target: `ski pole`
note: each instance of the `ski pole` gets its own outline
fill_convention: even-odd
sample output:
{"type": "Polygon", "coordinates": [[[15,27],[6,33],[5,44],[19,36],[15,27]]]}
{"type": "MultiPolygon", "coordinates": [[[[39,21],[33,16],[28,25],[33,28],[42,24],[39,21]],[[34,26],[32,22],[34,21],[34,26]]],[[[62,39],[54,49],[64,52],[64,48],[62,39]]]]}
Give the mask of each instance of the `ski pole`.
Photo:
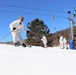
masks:
{"type": "Polygon", "coordinates": [[[6,37],[12,32],[13,32],[13,30],[11,31],[5,35],[5,36],[0,39],[0,42],[2,40],[6,37]]]}

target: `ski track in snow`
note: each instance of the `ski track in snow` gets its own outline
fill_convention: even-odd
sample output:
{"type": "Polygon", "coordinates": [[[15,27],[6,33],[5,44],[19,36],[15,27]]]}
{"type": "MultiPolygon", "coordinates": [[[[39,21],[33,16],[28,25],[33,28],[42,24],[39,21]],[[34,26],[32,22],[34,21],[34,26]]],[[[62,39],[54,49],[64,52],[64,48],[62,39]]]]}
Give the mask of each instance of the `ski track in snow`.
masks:
{"type": "Polygon", "coordinates": [[[69,50],[63,49],[58,48],[60,47],[51,47],[45,48],[36,46],[36,47],[34,46],[29,48],[29,47],[24,48],[21,46],[17,47],[11,46],[13,45],[0,44],[0,75],[76,75],[76,50],[72,50],[68,49],[69,50]]]}

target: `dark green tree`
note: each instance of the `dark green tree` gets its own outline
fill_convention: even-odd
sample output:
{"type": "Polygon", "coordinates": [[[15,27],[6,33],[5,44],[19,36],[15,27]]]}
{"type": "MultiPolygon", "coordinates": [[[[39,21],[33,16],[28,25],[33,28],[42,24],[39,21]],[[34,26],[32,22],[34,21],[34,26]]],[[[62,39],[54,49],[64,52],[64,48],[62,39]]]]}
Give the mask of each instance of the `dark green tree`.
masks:
{"type": "Polygon", "coordinates": [[[28,23],[27,27],[30,32],[28,33],[27,34],[27,43],[32,45],[41,46],[42,46],[41,37],[42,39],[42,34],[46,34],[44,35],[48,37],[49,34],[50,36],[50,30],[49,30],[47,25],[46,24],[45,25],[43,21],[38,19],[37,17],[36,19],[31,22],[28,23]]]}

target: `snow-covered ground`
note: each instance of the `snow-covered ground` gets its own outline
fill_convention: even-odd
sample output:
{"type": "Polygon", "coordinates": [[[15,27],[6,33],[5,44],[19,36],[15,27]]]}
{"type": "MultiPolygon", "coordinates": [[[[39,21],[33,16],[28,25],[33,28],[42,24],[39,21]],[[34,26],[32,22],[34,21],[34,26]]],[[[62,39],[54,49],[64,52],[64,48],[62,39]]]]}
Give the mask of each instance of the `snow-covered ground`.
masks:
{"type": "Polygon", "coordinates": [[[23,48],[22,46],[16,47],[15,47],[11,45],[0,44],[0,75],[76,75],[76,50],[72,50],[68,49],[69,50],[63,49],[58,48],[60,47],[47,47],[49,48],[36,47],[34,46],[30,48],[29,47],[23,48]]]}

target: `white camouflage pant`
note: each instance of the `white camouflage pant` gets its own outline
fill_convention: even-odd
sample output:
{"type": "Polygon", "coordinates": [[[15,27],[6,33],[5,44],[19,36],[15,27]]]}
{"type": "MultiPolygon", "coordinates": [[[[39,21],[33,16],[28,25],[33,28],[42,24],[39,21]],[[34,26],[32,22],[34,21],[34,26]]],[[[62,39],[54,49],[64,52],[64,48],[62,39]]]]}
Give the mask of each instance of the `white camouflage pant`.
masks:
{"type": "Polygon", "coordinates": [[[61,42],[60,45],[61,49],[62,48],[64,47],[64,43],[61,42]]]}
{"type": "Polygon", "coordinates": [[[43,41],[44,47],[47,47],[47,42],[45,41],[43,41]]]}
{"type": "Polygon", "coordinates": [[[21,44],[24,42],[22,39],[19,31],[13,31],[12,33],[13,41],[15,44],[18,40],[21,44]]]}

